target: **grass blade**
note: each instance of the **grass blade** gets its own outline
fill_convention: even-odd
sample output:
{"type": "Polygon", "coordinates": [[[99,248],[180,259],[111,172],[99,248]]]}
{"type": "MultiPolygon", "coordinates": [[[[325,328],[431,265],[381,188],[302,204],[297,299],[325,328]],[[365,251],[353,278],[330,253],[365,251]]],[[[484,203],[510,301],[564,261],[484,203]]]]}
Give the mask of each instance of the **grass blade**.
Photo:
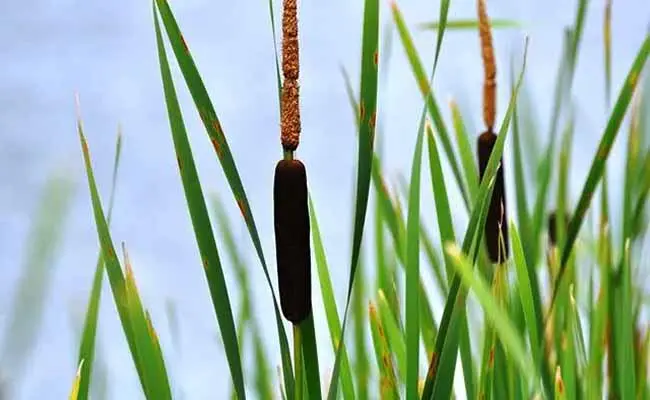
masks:
{"type": "Polygon", "coordinates": [[[493,297],[488,286],[480,276],[475,275],[472,264],[455,244],[451,244],[446,247],[447,252],[452,256],[456,268],[459,273],[464,284],[473,290],[485,311],[486,315],[493,323],[492,325],[499,336],[508,353],[516,363],[522,373],[529,382],[535,382],[535,370],[534,365],[530,359],[526,354],[525,348],[518,335],[516,329],[504,310],[497,304],[497,300],[493,297]]]}
{"type": "Polygon", "coordinates": [[[478,171],[474,160],[473,151],[469,141],[468,133],[462,117],[462,115],[457,103],[452,100],[450,104],[454,129],[456,136],[456,141],[459,147],[460,158],[465,172],[465,177],[471,201],[474,201],[476,197],[476,193],[478,189],[478,171]]]}
{"type": "Polygon", "coordinates": [[[144,350],[138,346],[143,345],[147,347],[152,345],[151,340],[145,340],[138,334],[144,330],[147,331],[146,322],[142,319],[134,318],[138,326],[134,327],[133,311],[129,306],[129,291],[119,262],[116,256],[114,247],[102,208],[91,164],[89,149],[84,135],[80,115],[77,122],[80,141],[82,149],[97,231],[102,250],[102,254],[117,310],[134,363],[139,376],[142,388],[147,398],[151,399],[154,394],[152,387],[156,387],[157,393],[162,396],[155,399],[171,399],[171,393],[168,382],[165,386],[166,381],[151,380],[152,373],[157,373],[157,377],[165,376],[164,371],[157,371],[145,362],[150,364],[151,360],[143,360],[139,354],[144,350]]]}
{"type": "Polygon", "coordinates": [[[201,119],[214,148],[235,199],[239,207],[260,262],[272,296],[280,346],[285,387],[290,397],[294,394],[291,360],[286,332],[284,327],[265,258],[262,249],[259,235],[241,179],[225,136],[218,118],[193,59],[167,1],[168,0],[155,0],[159,12],[173,51],[201,119]]]}
{"type": "Polygon", "coordinates": [[[440,2],[439,15],[439,21],[437,25],[437,37],[435,55],[433,71],[435,71],[437,66],[442,43],[447,23],[450,0],[443,0],[440,2]]]}
{"type": "Polygon", "coordinates": [[[69,397],[69,400],[77,400],[79,397],[79,392],[80,388],[79,388],[81,377],[81,372],[83,365],[83,359],[79,364],[76,375],[75,376],[69,397]]]}
{"type": "MultiPolygon", "coordinates": [[[[78,360],[79,370],[79,377],[76,398],[83,400],[88,399],[95,353],[95,345],[100,302],[101,300],[101,290],[103,281],[104,267],[103,261],[100,252],[94,274],[92,286],[88,302],[80,344],[78,360]]],[[[122,141],[122,136],[118,132],[112,177],[112,183],[110,192],[107,221],[109,226],[111,221],[118,169],[120,160],[122,141]]]]}
{"type": "Polygon", "coordinates": [[[369,305],[369,319],[371,328],[371,332],[378,366],[380,371],[380,398],[388,400],[393,399],[398,399],[399,397],[395,374],[393,366],[393,362],[385,332],[380,319],[377,314],[377,309],[371,302],[369,305]]]}
{"type": "Polygon", "coordinates": [[[234,385],[240,399],[245,399],[244,380],[242,370],[240,354],[233,316],[225,280],[204,197],[178,102],[169,67],[156,11],[154,6],[154,13],[156,37],[160,67],[172,136],[185,196],[202,262],[207,279],[213,305],[216,314],[234,385]]]}
{"type": "MultiPolygon", "coordinates": [[[[447,20],[445,23],[445,30],[473,30],[478,29],[478,19],[456,19],[454,20],[447,20]]],[[[517,21],[508,19],[491,19],[491,29],[523,28],[522,24],[517,21]]],[[[430,30],[434,31],[439,30],[442,23],[442,19],[441,21],[426,22],[419,25],[420,29],[425,30],[430,30]]]]}
{"type": "Polygon", "coordinates": [[[611,28],[612,6],[612,0],[606,0],[603,25],[603,37],[604,59],[605,99],[607,107],[609,107],[611,96],[611,28]]]}
{"type": "Polygon", "coordinates": [[[394,355],[397,362],[397,368],[400,380],[405,382],[406,378],[407,363],[406,348],[406,342],[404,334],[399,325],[395,315],[391,311],[385,295],[382,291],[378,291],[378,306],[380,318],[385,331],[389,347],[394,355]]]}
{"type": "Polygon", "coordinates": [[[314,246],[314,253],[324,307],[333,349],[336,350],[340,343],[342,343],[341,375],[342,391],[345,399],[354,399],[354,389],[347,351],[341,337],[341,326],[335,300],[334,292],[329,272],[329,267],[327,261],[314,206],[311,196],[309,196],[310,225],[312,230],[312,238],[314,246]]]}
{"type": "MultiPolygon", "coordinates": [[[[524,255],[528,264],[534,265],[536,260],[532,259],[533,253],[529,246],[532,246],[530,223],[530,216],[528,212],[525,173],[521,145],[521,141],[518,108],[518,100],[513,110],[512,130],[513,140],[513,151],[514,171],[516,198],[517,220],[522,232],[523,241],[525,250],[524,255]]],[[[513,88],[515,84],[513,72],[510,76],[510,83],[513,88]]],[[[514,67],[510,70],[514,72],[514,67]]]]}
{"type": "MultiPolygon", "coordinates": [[[[429,163],[439,229],[442,243],[456,242],[453,226],[450,208],[438,151],[433,133],[429,124],[427,124],[427,136],[429,155],[429,163]]],[[[466,329],[463,329],[461,340],[461,358],[463,369],[463,375],[465,379],[465,387],[467,398],[474,398],[474,376],[471,359],[471,354],[470,341],[466,329]]],[[[447,284],[450,284],[454,271],[452,261],[445,252],[444,254],[446,270],[446,275],[448,280],[447,284]]],[[[466,327],[468,322],[463,318],[462,324],[466,327]]]]}
{"type": "MultiPolygon", "coordinates": [[[[519,294],[525,318],[533,359],[538,368],[542,371],[548,367],[543,359],[541,351],[543,336],[542,326],[543,322],[542,307],[536,271],[534,267],[526,262],[522,243],[518,232],[514,223],[510,223],[510,228],[514,260],[517,276],[519,294]]],[[[549,376],[542,372],[542,377],[547,393],[552,392],[552,383],[549,376]]]]}
{"type": "MultiPolygon", "coordinates": [[[[427,122],[426,129],[429,158],[429,166],[431,177],[432,189],[434,196],[436,209],[436,213],[441,241],[442,243],[451,242],[455,242],[455,237],[447,192],[439,156],[434,135],[430,126],[427,122]]],[[[451,264],[451,259],[445,255],[445,260],[447,279],[451,280],[453,273],[453,267],[451,264]]]]}
{"type": "Polygon", "coordinates": [[[419,287],[420,279],[419,272],[420,216],[420,192],[421,164],[424,130],[422,126],[418,135],[412,163],[407,226],[407,257],[406,280],[406,313],[407,365],[406,398],[417,398],[418,394],[419,350],[420,321],[419,316],[419,287]]]}
{"type": "MultiPolygon", "coordinates": [[[[458,318],[464,319],[465,307],[465,296],[464,292],[459,295],[460,285],[460,278],[456,272],[453,278],[436,341],[436,351],[431,361],[424,387],[422,398],[427,400],[433,396],[437,398],[448,398],[451,393],[451,388],[453,381],[451,377],[455,368],[458,339],[457,332],[459,328],[458,318]],[[439,390],[443,393],[435,392],[436,383],[442,383],[439,390]],[[441,364],[444,357],[445,364],[441,364]]],[[[482,231],[477,231],[485,221],[485,211],[489,200],[500,158],[502,154],[514,106],[526,66],[527,46],[528,41],[526,40],[522,69],[519,76],[498,135],[482,180],[462,245],[463,253],[468,254],[473,249],[472,253],[477,254],[482,231]]]]}
{"type": "Polygon", "coordinates": [[[431,89],[431,85],[427,79],[426,74],[407,28],[403,17],[396,3],[392,1],[391,5],[394,19],[397,28],[404,48],[415,78],[422,95],[425,100],[427,109],[434,124],[437,133],[438,133],[458,186],[460,190],[467,209],[469,209],[470,203],[466,188],[462,180],[458,163],[449,136],[448,132],[435,98],[431,89]]]}
{"type": "MultiPolygon", "coordinates": [[[[366,327],[367,325],[365,307],[365,286],[361,283],[357,283],[354,287],[351,301],[352,305],[354,352],[355,356],[354,363],[354,367],[356,378],[358,399],[363,400],[369,399],[368,398],[369,363],[366,345],[366,327]]],[[[365,258],[362,253],[359,262],[357,282],[365,282],[366,278],[364,272],[365,258]]]]}
{"type": "Polygon", "coordinates": [[[282,85],[280,69],[280,64],[278,55],[277,44],[277,40],[275,24],[275,19],[273,5],[273,0],[268,0],[268,4],[272,35],[274,50],[275,70],[276,74],[276,78],[278,93],[278,103],[279,111],[281,108],[280,106],[281,102],[281,91],[282,85]]]}
{"type": "Polygon", "coordinates": [[[306,382],[307,383],[306,387],[308,391],[310,399],[321,399],[320,379],[320,375],[318,363],[318,357],[315,333],[313,317],[313,312],[300,325],[302,341],[302,352],[304,363],[304,367],[306,382]]]}
{"type": "Polygon", "coordinates": [[[55,268],[53,268],[63,238],[64,224],[71,209],[75,183],[58,171],[49,177],[42,191],[26,241],[27,244],[20,273],[11,305],[11,310],[6,319],[1,355],[3,369],[10,373],[11,386],[17,386],[22,377],[29,359],[38,337],[48,294],[49,294],[55,268]]]}
{"type": "Polygon", "coordinates": [[[133,329],[136,348],[142,367],[143,372],[147,380],[147,386],[148,390],[147,399],[172,399],[171,390],[161,351],[159,345],[157,336],[155,332],[148,313],[144,310],[136,284],[132,267],[124,244],[122,244],[125,268],[125,291],[126,297],[125,301],[133,329]]]}
{"type": "MultiPolygon", "coordinates": [[[[352,250],[346,305],[344,313],[341,338],[344,338],[348,311],[354,282],[355,274],[358,264],[369,196],[376,118],[378,80],[379,0],[366,0],[364,6],[364,14],[362,47],[360,96],[359,111],[358,150],[355,211],[352,250]]],[[[328,396],[328,400],[333,400],[337,394],[341,352],[342,346],[338,345],[328,396]]]]}
{"type": "Polygon", "coordinates": [[[567,235],[560,262],[560,269],[551,300],[550,308],[551,310],[566,269],[567,263],[572,252],[579,231],[596,188],[603,174],[607,160],[618,133],[627,109],[630,103],[641,72],[650,53],[650,34],[644,41],[630,70],[625,81],[601,139],[598,149],[593,161],[575,211],[572,215],[569,225],[567,235]]]}

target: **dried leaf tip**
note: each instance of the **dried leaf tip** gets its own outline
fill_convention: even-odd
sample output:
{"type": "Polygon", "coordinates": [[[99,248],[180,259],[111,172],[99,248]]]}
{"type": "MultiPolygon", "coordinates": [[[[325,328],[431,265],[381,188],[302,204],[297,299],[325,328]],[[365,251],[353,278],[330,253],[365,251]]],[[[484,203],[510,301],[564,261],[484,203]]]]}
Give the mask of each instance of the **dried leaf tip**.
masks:
{"type": "Polygon", "coordinates": [[[477,5],[479,24],[479,33],[481,45],[481,51],[484,68],[483,105],[483,116],[485,125],[488,130],[492,131],[494,127],[496,108],[496,65],[492,40],[491,27],[485,4],[485,0],[478,0],[477,5]]]}
{"type": "Polygon", "coordinates": [[[283,7],[282,32],[283,33],[282,44],[282,68],[284,80],[282,88],[281,99],[281,142],[285,151],[295,151],[299,144],[299,138],[301,129],[299,105],[299,86],[298,82],[299,74],[299,48],[298,31],[297,8],[297,0],[284,0],[283,7]]]}

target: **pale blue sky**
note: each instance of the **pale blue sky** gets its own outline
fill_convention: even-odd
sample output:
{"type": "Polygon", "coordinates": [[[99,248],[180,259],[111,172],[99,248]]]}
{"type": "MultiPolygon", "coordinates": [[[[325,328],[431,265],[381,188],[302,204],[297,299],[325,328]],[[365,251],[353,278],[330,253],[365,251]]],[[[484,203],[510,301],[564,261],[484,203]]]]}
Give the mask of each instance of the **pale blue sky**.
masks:
{"type": "MultiPolygon", "coordinates": [[[[127,242],[138,283],[161,339],[170,371],[189,399],[211,399],[228,390],[229,374],[178,175],[160,81],[150,1],[85,2],[76,0],[25,0],[0,4],[0,145],[0,330],[4,324],[21,262],[24,241],[40,188],[53,169],[66,168],[79,184],[56,270],[42,332],[17,399],[65,399],[74,374],[77,347],[71,331],[70,314],[84,311],[97,253],[97,242],[75,126],[74,92],[79,91],[84,122],[98,181],[106,204],[117,123],[123,125],[124,145],[112,230],[115,242],[127,242]],[[182,326],[181,351],[172,348],[164,308],[166,298],[177,302],[182,326]]],[[[272,170],[280,155],[277,94],[267,0],[225,1],[188,0],[170,1],[211,96],[244,182],[275,281],[271,205],[272,170]]],[[[354,123],[338,66],[345,65],[358,87],[363,0],[306,1],[300,3],[302,142],[298,155],[308,167],[309,185],[317,210],[339,304],[343,303],[348,275],[352,177],[356,155],[354,123]]],[[[564,26],[573,23],[575,1],[490,0],[487,7],[491,16],[519,20],[530,37],[527,78],[545,134],[564,26]]],[[[578,107],[574,166],[571,170],[573,191],[582,184],[607,116],[604,104],[601,28],[604,0],[591,1],[573,91],[578,107]]],[[[382,82],[380,102],[385,135],[385,166],[393,182],[397,171],[408,173],[422,101],[396,35],[388,75],[382,82]]],[[[480,129],[481,68],[477,33],[447,32],[434,88],[442,108],[452,96],[459,97],[474,129],[480,129]]],[[[110,369],[111,399],[141,399],[140,388],[109,291],[105,289],[100,323],[102,354],[110,369]]],[[[639,0],[614,1],[613,22],[613,94],[617,92],[650,23],[650,2],[639,0]]],[[[204,190],[218,192],[236,219],[238,214],[216,158],[174,63],[177,84],[204,190]]],[[[274,363],[280,362],[268,288],[243,228],[239,233],[253,280],[255,312],[267,333],[267,353],[274,363]]],[[[438,17],[438,1],[403,0],[399,3],[424,61],[430,69],[435,34],[416,30],[416,25],[438,17]]],[[[499,83],[507,82],[511,52],[520,59],[524,32],[511,30],[494,33],[499,83]]],[[[315,272],[314,300],[318,339],[322,341],[321,372],[328,378],[332,360],[315,272]]],[[[450,18],[473,18],[476,12],[474,0],[452,0],[450,18]]],[[[510,89],[499,85],[498,118],[503,116],[510,89]]],[[[429,192],[423,196],[423,213],[434,214],[429,192]]],[[[382,1],[382,22],[391,18],[388,2],[382,1]]],[[[465,225],[465,214],[458,208],[459,228],[465,225]]],[[[226,262],[228,280],[234,288],[232,272],[226,262]]],[[[425,175],[424,188],[431,187],[425,175]]],[[[613,163],[619,162],[615,148],[613,163]]]]}

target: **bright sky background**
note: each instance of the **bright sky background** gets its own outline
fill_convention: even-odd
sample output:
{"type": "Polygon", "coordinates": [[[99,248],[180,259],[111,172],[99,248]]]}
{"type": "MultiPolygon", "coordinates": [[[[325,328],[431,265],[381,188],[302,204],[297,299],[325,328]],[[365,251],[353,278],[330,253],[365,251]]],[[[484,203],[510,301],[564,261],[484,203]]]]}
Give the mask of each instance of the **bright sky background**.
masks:
{"type": "MultiPolygon", "coordinates": [[[[162,91],[149,1],[88,2],[75,0],[22,0],[0,4],[0,151],[0,333],[6,321],[23,256],[24,243],[41,187],[53,171],[64,169],[78,182],[73,212],[65,227],[65,239],[56,265],[41,334],[17,399],[66,399],[76,368],[76,329],[86,305],[98,248],[75,124],[74,91],[79,92],[83,117],[99,185],[106,205],[117,125],[123,126],[124,144],[112,230],[115,242],[127,242],[137,281],[161,338],[169,371],[188,399],[214,399],[228,392],[229,374],[185,202],[175,160],[162,91]],[[175,302],[181,318],[181,349],[172,347],[164,306],[167,299],[175,302]]],[[[271,194],[274,165],[280,156],[278,110],[272,40],[267,1],[170,1],[211,96],[244,182],[275,280],[271,194]]],[[[300,3],[302,142],[298,155],[307,165],[310,190],[315,202],[341,311],[347,282],[350,246],[353,175],[356,158],[354,123],[339,67],[347,68],[358,88],[363,0],[305,1],[300,3]]],[[[518,19],[530,37],[527,81],[545,134],[564,26],[573,23],[575,0],[490,0],[487,7],[491,17],[518,19]]],[[[590,2],[573,93],[578,109],[571,183],[574,202],[608,116],[604,101],[602,36],[603,0],[590,2]]],[[[392,183],[400,172],[408,175],[422,101],[398,38],[394,34],[391,61],[380,66],[390,72],[382,77],[380,98],[386,171],[392,183]]],[[[436,96],[448,119],[448,100],[457,97],[477,135],[482,125],[480,117],[482,72],[477,32],[447,32],[435,83],[436,96]]],[[[112,399],[135,399],[143,397],[109,290],[105,284],[100,323],[101,358],[108,364],[112,399]]],[[[642,0],[613,1],[613,91],[615,96],[650,24],[650,2],[642,0]]],[[[176,81],[204,190],[219,193],[240,228],[236,206],[174,61],[176,81]]],[[[280,361],[269,291],[243,228],[237,232],[248,258],[253,283],[255,316],[265,329],[268,355],[276,364],[280,361]]],[[[435,33],[416,30],[417,24],[438,18],[438,0],[400,0],[400,5],[428,70],[433,57],[435,33]]],[[[520,30],[495,32],[499,88],[498,119],[502,119],[509,95],[508,85],[510,56],[520,61],[524,35],[520,30]]],[[[328,379],[332,358],[316,275],[314,271],[314,302],[322,372],[328,379]]],[[[449,18],[474,18],[474,0],[452,0],[449,18]]],[[[433,215],[428,174],[423,174],[423,214],[433,215]]],[[[382,1],[382,22],[390,21],[388,2],[382,1]]],[[[612,175],[616,176],[620,146],[615,147],[612,175]]],[[[467,219],[459,207],[457,220],[460,231],[467,219]]],[[[230,288],[234,288],[233,272],[225,262],[230,288]]],[[[239,304],[236,294],[230,294],[234,306],[239,304]]]]}

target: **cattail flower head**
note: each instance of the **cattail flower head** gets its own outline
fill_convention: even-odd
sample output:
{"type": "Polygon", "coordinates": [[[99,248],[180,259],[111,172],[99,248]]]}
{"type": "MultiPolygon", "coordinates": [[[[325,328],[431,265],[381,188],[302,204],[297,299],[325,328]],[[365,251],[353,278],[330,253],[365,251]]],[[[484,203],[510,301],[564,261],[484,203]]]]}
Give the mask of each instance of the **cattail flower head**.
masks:
{"type": "MultiPolygon", "coordinates": [[[[507,215],[504,174],[503,171],[503,160],[502,158],[496,173],[494,186],[486,219],[484,234],[488,252],[491,262],[496,263],[503,263],[508,259],[509,255],[508,226],[506,217],[507,215]]],[[[497,137],[490,129],[479,136],[477,146],[478,150],[479,172],[480,179],[482,180],[491,154],[495,144],[497,137]]]]}
{"type": "Polygon", "coordinates": [[[478,0],[477,5],[479,24],[479,31],[481,46],[481,52],[484,68],[483,105],[483,116],[485,125],[488,130],[492,130],[494,127],[496,108],[496,65],[492,40],[491,26],[486,9],[485,0],[478,0]]]}
{"type": "Polygon", "coordinates": [[[299,46],[298,31],[297,8],[297,0],[284,0],[283,7],[282,34],[283,32],[282,45],[282,70],[284,79],[282,87],[281,100],[281,142],[284,150],[292,152],[296,150],[299,144],[300,133],[301,129],[299,105],[299,46]]]}
{"type": "Polygon", "coordinates": [[[300,160],[293,159],[279,161],[275,168],[274,189],[274,221],[277,268],[281,308],[284,316],[294,324],[299,324],[311,313],[311,297],[310,226],[308,208],[308,194],[306,172],[304,164],[300,160]]]}
{"type": "MultiPolygon", "coordinates": [[[[549,244],[556,247],[559,234],[558,228],[559,219],[557,215],[557,210],[550,213],[548,220],[548,232],[549,244]]],[[[563,222],[565,235],[568,230],[569,220],[570,222],[570,217],[569,213],[565,212],[564,215],[564,220],[563,222]]]]}

